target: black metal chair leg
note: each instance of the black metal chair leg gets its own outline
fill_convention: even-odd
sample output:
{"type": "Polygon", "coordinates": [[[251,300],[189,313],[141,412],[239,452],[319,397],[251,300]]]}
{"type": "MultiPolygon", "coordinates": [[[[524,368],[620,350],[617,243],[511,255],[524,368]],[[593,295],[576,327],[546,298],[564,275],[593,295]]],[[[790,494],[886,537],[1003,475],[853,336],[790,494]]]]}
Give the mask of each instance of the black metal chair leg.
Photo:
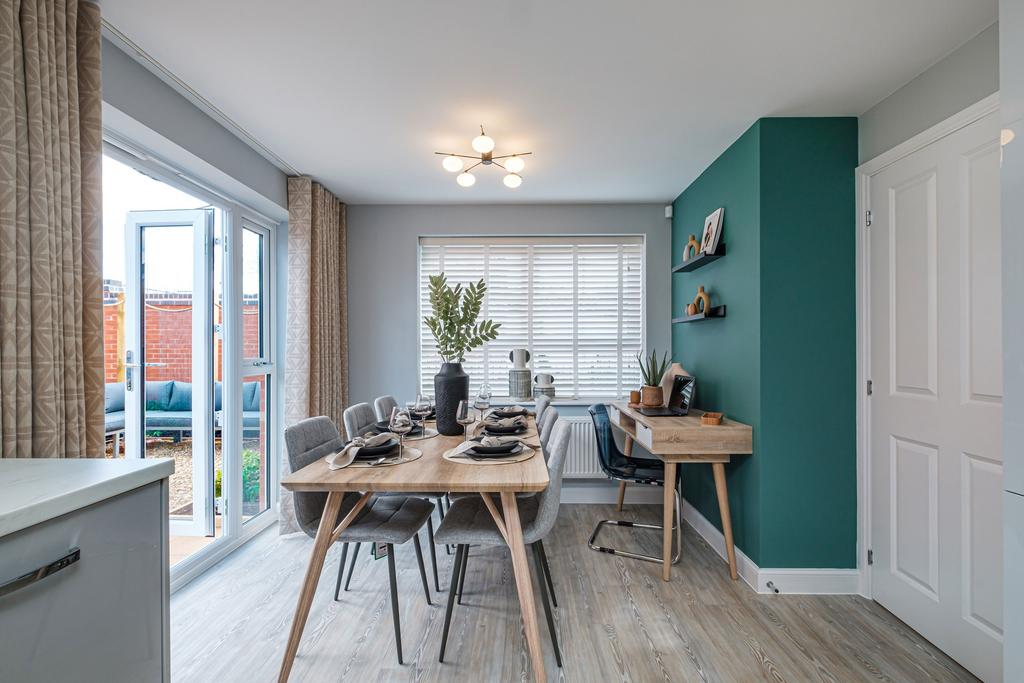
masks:
{"type": "Polygon", "coordinates": [[[417,533],[413,537],[414,546],[423,588],[427,604],[432,605],[430,597],[426,574],[423,559],[420,541],[417,533]]]}
{"type": "Polygon", "coordinates": [[[343,543],[341,556],[339,564],[338,574],[334,599],[338,601],[341,587],[342,579],[344,572],[345,564],[348,551],[348,543],[343,543]]]}
{"type": "Polygon", "coordinates": [[[344,590],[348,591],[351,580],[353,575],[357,557],[362,543],[356,543],[356,544],[350,563],[347,577],[344,586],[344,590]]]}
{"type": "Polygon", "coordinates": [[[461,565],[460,575],[459,579],[457,600],[458,604],[462,605],[463,587],[467,571],[469,551],[469,546],[467,543],[464,548],[461,565]]]}
{"type": "Polygon", "coordinates": [[[548,594],[546,582],[543,576],[545,572],[542,552],[535,542],[532,546],[542,601],[554,651],[557,664],[559,668],[562,668],[562,664],[552,612],[548,594]]]}
{"type": "Polygon", "coordinates": [[[543,545],[542,541],[537,541],[535,545],[539,551],[540,556],[544,566],[544,575],[546,579],[551,598],[552,604],[556,609],[558,606],[557,600],[555,593],[550,568],[543,545]]]}
{"type": "Polygon", "coordinates": [[[387,544],[387,555],[393,623],[395,632],[397,655],[399,664],[403,664],[400,621],[397,591],[397,583],[394,553],[394,549],[392,544],[387,544]]]}
{"type": "MultiPolygon", "coordinates": [[[[444,500],[445,496],[442,496],[436,499],[436,505],[439,517],[439,521],[443,522],[445,514],[444,500]]],[[[451,545],[445,544],[445,550],[447,555],[451,555],[451,545]]]]}
{"type": "Polygon", "coordinates": [[[434,532],[432,517],[429,517],[427,521],[428,537],[428,546],[431,559],[434,583],[436,592],[440,593],[441,591],[439,583],[438,570],[437,566],[435,545],[433,540],[434,532]]]}
{"type": "Polygon", "coordinates": [[[464,549],[464,545],[458,545],[454,562],[452,568],[451,581],[445,616],[439,658],[438,662],[443,662],[455,599],[464,549]]]}

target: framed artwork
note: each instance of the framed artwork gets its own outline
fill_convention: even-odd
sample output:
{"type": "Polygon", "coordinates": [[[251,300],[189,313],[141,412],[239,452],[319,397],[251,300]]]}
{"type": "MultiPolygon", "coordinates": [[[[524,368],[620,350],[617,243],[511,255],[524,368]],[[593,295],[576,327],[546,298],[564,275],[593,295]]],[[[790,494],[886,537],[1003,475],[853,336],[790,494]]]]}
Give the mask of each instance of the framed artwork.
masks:
{"type": "Polygon", "coordinates": [[[724,208],[719,208],[707,217],[705,221],[703,235],[701,245],[701,253],[712,254],[716,252],[720,239],[724,212],[724,208]]]}

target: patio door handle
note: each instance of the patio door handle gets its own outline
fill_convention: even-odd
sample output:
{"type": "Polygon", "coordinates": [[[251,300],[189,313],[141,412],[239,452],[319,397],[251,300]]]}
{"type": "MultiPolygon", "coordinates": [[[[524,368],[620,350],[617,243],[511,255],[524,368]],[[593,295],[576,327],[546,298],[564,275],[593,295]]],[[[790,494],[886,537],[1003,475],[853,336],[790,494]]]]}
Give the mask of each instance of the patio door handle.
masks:
{"type": "Polygon", "coordinates": [[[129,350],[125,355],[126,380],[125,381],[127,391],[132,391],[134,386],[132,369],[148,367],[165,367],[167,363],[149,362],[137,363],[133,362],[133,352],[129,350]]]}
{"type": "Polygon", "coordinates": [[[128,368],[155,367],[166,367],[168,363],[152,362],[147,362],[143,363],[126,363],[125,367],[128,368]]]}

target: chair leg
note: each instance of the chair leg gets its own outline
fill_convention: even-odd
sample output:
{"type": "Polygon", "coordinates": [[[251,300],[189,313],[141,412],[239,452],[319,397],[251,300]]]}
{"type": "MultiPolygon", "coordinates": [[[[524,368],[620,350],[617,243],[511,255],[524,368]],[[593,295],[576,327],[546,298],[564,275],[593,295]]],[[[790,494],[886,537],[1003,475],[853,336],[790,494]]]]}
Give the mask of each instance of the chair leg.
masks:
{"type": "Polygon", "coordinates": [[[557,664],[559,668],[562,668],[562,664],[551,606],[549,602],[546,582],[544,578],[545,571],[542,551],[535,542],[532,546],[542,601],[554,651],[557,664]]]}
{"type": "Polygon", "coordinates": [[[356,544],[350,563],[347,577],[344,586],[344,590],[348,592],[357,558],[361,546],[361,542],[356,544]]]}
{"type": "Polygon", "coordinates": [[[336,587],[334,599],[339,601],[339,596],[346,559],[348,551],[348,543],[343,543],[341,556],[339,564],[337,581],[336,582],[336,587]]]}
{"type": "MultiPolygon", "coordinates": [[[[439,522],[443,522],[445,514],[445,510],[444,503],[445,495],[436,499],[436,505],[438,512],[439,518],[439,522]]],[[[445,551],[447,555],[451,555],[451,546],[447,544],[445,546],[445,551]]]]}
{"type": "Polygon", "coordinates": [[[457,598],[458,604],[462,605],[463,587],[467,571],[469,551],[469,545],[465,544],[462,558],[460,574],[458,586],[458,593],[457,598]]]}
{"type": "Polygon", "coordinates": [[[441,592],[439,581],[436,557],[436,550],[433,538],[434,536],[434,529],[431,515],[427,520],[428,536],[428,546],[431,559],[435,589],[437,593],[441,592]]]}
{"type": "Polygon", "coordinates": [[[423,588],[427,604],[432,605],[430,598],[429,590],[427,580],[420,541],[417,533],[413,535],[414,546],[423,588]]]}
{"type": "Polygon", "coordinates": [[[397,591],[397,583],[395,562],[394,555],[394,549],[392,544],[387,544],[387,554],[389,578],[391,603],[396,642],[397,656],[399,664],[403,664],[400,620],[397,591]]]}
{"type": "Polygon", "coordinates": [[[452,568],[451,581],[444,622],[440,652],[438,661],[443,662],[449,631],[452,613],[456,595],[462,559],[465,548],[463,545],[458,545],[454,562],[452,568]]]}
{"type": "Polygon", "coordinates": [[[543,563],[544,573],[553,606],[557,608],[558,604],[553,585],[550,568],[543,545],[542,541],[537,541],[535,545],[539,553],[541,559],[543,563]]]}
{"type": "MultiPolygon", "coordinates": [[[[656,530],[661,531],[665,528],[661,525],[641,523],[624,520],[600,520],[588,541],[588,547],[592,550],[599,552],[660,564],[665,560],[660,556],[655,556],[621,550],[615,548],[597,545],[597,537],[604,526],[608,525],[639,529],[656,530]]],[[[682,539],[682,528],[681,499],[678,486],[674,489],[675,497],[675,522],[672,528],[676,537],[676,549],[671,561],[672,565],[678,563],[681,557],[682,539]]]]}

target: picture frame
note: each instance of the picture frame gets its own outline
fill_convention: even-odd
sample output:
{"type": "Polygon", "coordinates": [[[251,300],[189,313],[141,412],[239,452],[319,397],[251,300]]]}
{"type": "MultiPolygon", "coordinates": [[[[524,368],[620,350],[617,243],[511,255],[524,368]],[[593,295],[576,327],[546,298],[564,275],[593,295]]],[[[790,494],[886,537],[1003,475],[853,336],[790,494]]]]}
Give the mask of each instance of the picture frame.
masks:
{"type": "Polygon", "coordinates": [[[717,250],[721,235],[724,211],[724,207],[720,207],[706,218],[705,220],[700,252],[703,254],[715,254],[717,250]]]}

